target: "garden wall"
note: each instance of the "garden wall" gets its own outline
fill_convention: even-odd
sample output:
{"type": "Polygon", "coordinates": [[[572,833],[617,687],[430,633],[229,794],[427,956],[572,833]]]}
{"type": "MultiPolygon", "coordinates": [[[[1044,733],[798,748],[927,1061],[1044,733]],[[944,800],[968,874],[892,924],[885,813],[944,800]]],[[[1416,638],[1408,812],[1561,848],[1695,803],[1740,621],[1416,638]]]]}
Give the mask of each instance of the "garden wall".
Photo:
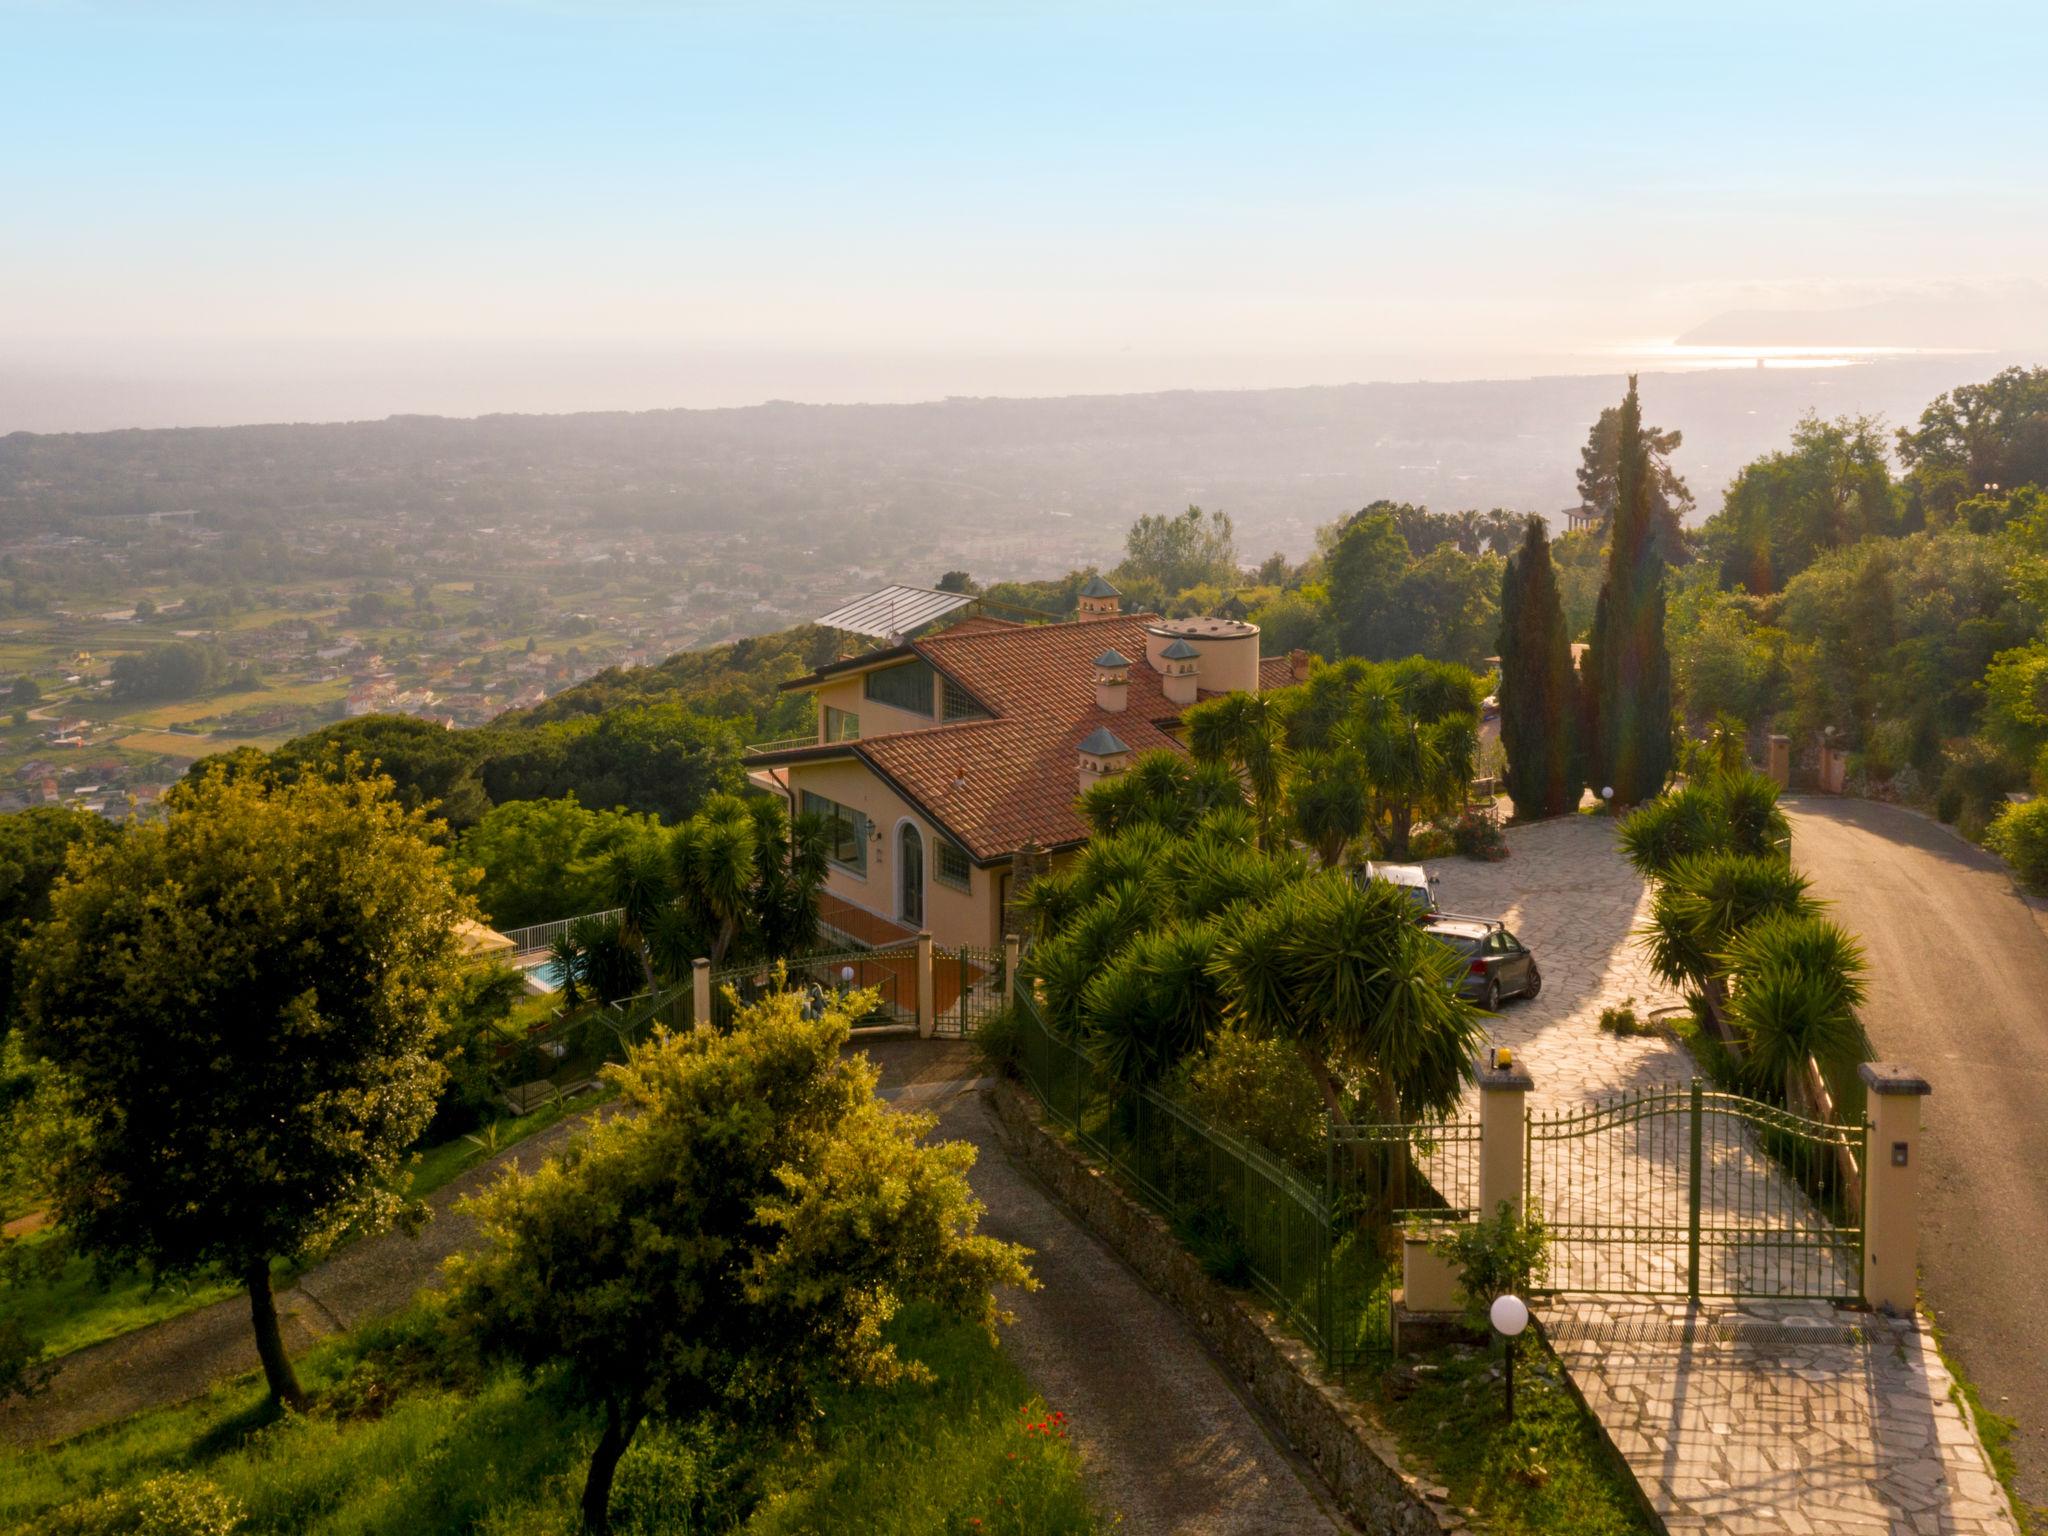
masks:
{"type": "Polygon", "coordinates": [[[1029,1092],[1008,1081],[986,1090],[1019,1158],[1189,1322],[1198,1335],[1310,1460],[1345,1511],[1370,1531],[1398,1536],[1426,1536],[1469,1529],[1462,1517],[1447,1504],[1447,1492],[1403,1470],[1394,1440],[1359,1413],[1342,1388],[1324,1380],[1312,1350],[1209,1276],[1159,1217],[1045,1123],[1029,1092]]]}

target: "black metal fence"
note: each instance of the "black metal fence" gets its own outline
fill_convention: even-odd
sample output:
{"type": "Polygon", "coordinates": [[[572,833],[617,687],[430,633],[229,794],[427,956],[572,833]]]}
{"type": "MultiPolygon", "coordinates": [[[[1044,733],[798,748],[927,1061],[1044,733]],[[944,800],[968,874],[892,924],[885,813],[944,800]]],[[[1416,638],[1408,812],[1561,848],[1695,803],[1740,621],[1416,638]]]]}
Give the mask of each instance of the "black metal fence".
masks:
{"type": "MultiPolygon", "coordinates": [[[[1389,1275],[1378,1224],[1351,1208],[1334,1159],[1342,1139],[1406,1148],[1415,1167],[1425,1128],[1348,1127],[1325,1143],[1330,1152],[1321,1189],[1272,1156],[1151,1089],[1125,1091],[1105,1076],[1084,1049],[1055,1035],[1022,977],[1011,991],[1019,1029],[1018,1067],[1051,1118],[1127,1181],[1223,1279],[1242,1282],[1262,1295],[1334,1370],[1382,1361],[1390,1351],[1389,1275]]],[[[1476,1131],[1469,1142],[1462,1135],[1430,1141],[1418,1162],[1460,1166],[1469,1145],[1472,1187],[1477,1190],[1476,1131]]],[[[1447,1202],[1434,1196],[1419,1203],[1434,1214],[1444,1215],[1447,1202]]],[[[1415,1188],[1430,1189],[1428,1178],[1418,1174],[1415,1188]]]]}

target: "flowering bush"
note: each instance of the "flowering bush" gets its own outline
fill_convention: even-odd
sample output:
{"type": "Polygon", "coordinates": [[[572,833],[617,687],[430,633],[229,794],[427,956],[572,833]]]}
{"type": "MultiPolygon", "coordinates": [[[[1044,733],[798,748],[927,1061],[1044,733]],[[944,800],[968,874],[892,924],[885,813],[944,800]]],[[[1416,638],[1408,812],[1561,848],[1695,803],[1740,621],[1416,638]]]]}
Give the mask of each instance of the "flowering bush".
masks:
{"type": "Polygon", "coordinates": [[[1450,827],[1450,836],[1455,851],[1463,857],[1490,862],[1506,859],[1508,853],[1498,816],[1492,809],[1468,807],[1450,827]]]}

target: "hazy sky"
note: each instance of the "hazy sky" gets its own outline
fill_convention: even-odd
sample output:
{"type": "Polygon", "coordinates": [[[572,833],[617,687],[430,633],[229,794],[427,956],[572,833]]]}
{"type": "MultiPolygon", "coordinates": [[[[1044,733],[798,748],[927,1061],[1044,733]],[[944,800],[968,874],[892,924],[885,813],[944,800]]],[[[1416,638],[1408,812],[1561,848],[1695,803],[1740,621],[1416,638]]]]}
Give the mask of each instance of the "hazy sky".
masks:
{"type": "Polygon", "coordinates": [[[1949,284],[1996,285],[2048,275],[2048,95],[2040,78],[2048,12],[2036,6],[1732,5],[1155,5],[466,3],[200,5],[0,2],[0,340],[28,353],[144,357],[166,346],[543,344],[745,351],[1140,355],[1539,355],[1664,339],[1726,307],[1847,303],[1949,284]]]}

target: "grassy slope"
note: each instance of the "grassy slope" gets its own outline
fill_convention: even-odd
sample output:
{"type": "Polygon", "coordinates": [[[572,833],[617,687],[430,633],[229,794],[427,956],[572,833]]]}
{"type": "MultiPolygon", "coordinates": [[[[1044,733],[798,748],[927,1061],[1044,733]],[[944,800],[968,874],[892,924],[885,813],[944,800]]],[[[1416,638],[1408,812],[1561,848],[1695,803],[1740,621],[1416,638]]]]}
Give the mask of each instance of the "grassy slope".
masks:
{"type": "MultiPolygon", "coordinates": [[[[463,1389],[408,1370],[404,1342],[430,1326],[417,1312],[398,1325],[320,1347],[302,1363],[303,1377],[328,1400],[308,1417],[275,1421],[251,1378],[48,1451],[0,1458],[0,1531],[39,1529],[53,1510],[72,1500],[176,1470],[202,1474],[244,1506],[247,1531],[419,1536],[476,1531],[508,1536],[569,1531],[595,1423],[548,1389],[498,1375],[463,1389]]],[[[890,1533],[1083,1533],[1097,1529],[1082,1488],[1077,1458],[1064,1440],[1025,1429],[1050,1418],[1015,1368],[984,1335],[913,1306],[891,1328],[907,1354],[933,1367],[933,1385],[843,1394],[828,1402],[812,1449],[779,1441],[755,1453],[748,1467],[764,1498],[743,1529],[765,1535],[844,1530],[890,1533]]],[[[614,1509],[622,1533],[687,1531],[694,1477],[690,1436],[644,1431],[621,1468],[614,1509]]]]}
{"type": "MultiPolygon", "coordinates": [[[[201,1279],[155,1286],[138,1271],[124,1271],[100,1285],[88,1260],[74,1255],[43,1263],[50,1239],[46,1233],[21,1239],[21,1278],[0,1290],[0,1315],[18,1321],[54,1358],[239,1294],[240,1286],[201,1279]]],[[[495,1140],[460,1138],[423,1150],[411,1172],[410,1195],[423,1199],[493,1155],[595,1102],[598,1095],[590,1092],[499,1123],[495,1140]]],[[[294,1279],[294,1271],[280,1265],[274,1269],[275,1283],[283,1287],[294,1279]]]]}
{"type": "Polygon", "coordinates": [[[1570,1532],[1577,1536],[1649,1536],[1651,1530],[1630,1474],[1600,1439],[1597,1430],[1564,1383],[1558,1361],[1538,1343],[1525,1340],[1517,1356],[1516,1419],[1504,1419],[1500,1355],[1490,1351],[1446,1351],[1419,1362],[1412,1375],[1395,1371],[1377,1383],[1377,1406],[1408,1454],[1434,1470],[1458,1504],[1479,1510],[1488,1531],[1514,1536],[1570,1532]]]}

